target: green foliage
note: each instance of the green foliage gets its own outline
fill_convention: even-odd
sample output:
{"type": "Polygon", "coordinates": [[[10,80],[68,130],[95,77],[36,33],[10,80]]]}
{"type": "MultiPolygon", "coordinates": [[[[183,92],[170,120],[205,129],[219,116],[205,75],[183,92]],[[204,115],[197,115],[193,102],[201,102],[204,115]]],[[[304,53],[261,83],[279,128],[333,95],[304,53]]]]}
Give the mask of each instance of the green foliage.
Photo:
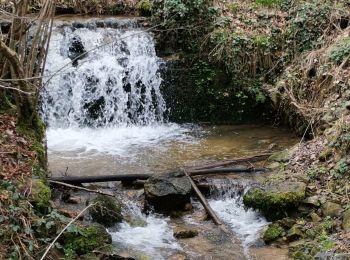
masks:
{"type": "Polygon", "coordinates": [[[327,168],[323,167],[317,167],[313,166],[309,168],[306,173],[309,178],[315,180],[313,179],[317,179],[320,176],[327,173],[327,168]]]}
{"type": "Polygon", "coordinates": [[[275,224],[270,224],[267,229],[264,233],[263,236],[263,240],[267,243],[269,243],[275,240],[283,235],[284,231],[284,230],[280,225],[273,223],[275,224]]]}
{"type": "Polygon", "coordinates": [[[164,33],[159,41],[165,42],[170,41],[174,43],[176,48],[185,50],[189,52],[197,52],[201,43],[202,38],[206,33],[210,31],[212,22],[218,14],[218,10],[212,6],[212,0],[169,0],[165,1],[161,0],[154,0],[152,7],[152,22],[157,25],[161,24],[162,28],[166,29],[166,33],[164,33]]]}
{"type": "Polygon", "coordinates": [[[139,15],[145,16],[149,16],[151,15],[152,7],[152,2],[151,4],[150,0],[141,0],[137,3],[136,7],[138,11],[141,14],[139,15]]]}
{"type": "Polygon", "coordinates": [[[63,247],[66,257],[76,257],[76,255],[81,255],[91,253],[92,251],[105,246],[111,243],[111,237],[103,226],[97,224],[93,224],[87,227],[83,227],[73,226],[65,235],[63,240],[62,238],[63,247]]]}
{"type": "Polygon", "coordinates": [[[270,7],[276,6],[280,6],[281,4],[281,0],[255,0],[255,3],[259,5],[270,7]]]}
{"type": "Polygon", "coordinates": [[[341,159],[330,172],[331,176],[336,179],[344,177],[346,175],[350,176],[349,171],[349,167],[350,163],[349,161],[345,159],[341,159]]]}
{"type": "Polygon", "coordinates": [[[332,62],[338,65],[340,65],[344,60],[346,58],[350,55],[350,37],[346,37],[346,38],[341,41],[341,42],[337,44],[331,49],[329,57],[332,62]]]}
{"type": "MultiPolygon", "coordinates": [[[[323,3],[318,2],[320,1],[314,1],[310,2],[305,2],[299,5],[293,9],[292,18],[287,29],[288,38],[287,41],[296,46],[296,52],[301,52],[315,48],[320,47],[320,38],[324,32],[325,28],[329,25],[329,18],[332,10],[332,6],[329,2],[323,3]]],[[[293,45],[289,47],[293,50],[293,45]]]]}

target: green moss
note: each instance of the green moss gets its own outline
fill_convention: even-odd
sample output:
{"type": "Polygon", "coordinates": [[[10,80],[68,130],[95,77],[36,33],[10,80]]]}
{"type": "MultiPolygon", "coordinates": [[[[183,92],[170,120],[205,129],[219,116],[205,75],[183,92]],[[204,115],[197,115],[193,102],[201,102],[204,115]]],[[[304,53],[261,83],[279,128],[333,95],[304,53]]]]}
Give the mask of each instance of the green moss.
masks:
{"type": "MultiPolygon", "coordinates": [[[[45,124],[41,118],[37,118],[35,121],[35,126],[29,126],[24,124],[20,122],[18,122],[16,130],[18,134],[22,135],[26,137],[31,140],[32,145],[31,149],[36,152],[39,165],[41,167],[45,169],[46,167],[46,152],[43,143],[42,143],[45,136],[46,125],[45,124]]],[[[36,162],[32,162],[34,163],[34,167],[36,167],[36,162]]]]}
{"type": "Polygon", "coordinates": [[[98,224],[93,224],[86,228],[79,227],[77,232],[69,233],[64,236],[64,250],[67,255],[73,257],[75,254],[80,255],[91,253],[94,250],[106,246],[112,242],[111,237],[108,233],[104,227],[98,224]]]}
{"type": "Polygon", "coordinates": [[[275,224],[270,224],[266,230],[263,235],[263,241],[264,239],[265,243],[269,243],[276,240],[277,238],[282,237],[283,233],[284,233],[284,229],[280,226],[279,225],[274,223],[275,224]]]}
{"type": "MultiPolygon", "coordinates": [[[[243,201],[246,206],[258,209],[265,215],[267,219],[272,220],[282,218],[286,216],[291,212],[298,206],[299,202],[305,198],[305,187],[295,187],[295,190],[288,190],[284,191],[282,184],[277,183],[273,185],[281,185],[281,190],[264,190],[260,188],[253,188],[248,191],[243,197],[243,201]]],[[[287,185],[289,184],[283,183],[287,185]]]]}
{"type": "Polygon", "coordinates": [[[281,5],[281,0],[255,0],[255,3],[259,5],[270,7],[277,6],[281,5]]]}
{"type": "Polygon", "coordinates": [[[121,206],[119,202],[115,199],[110,198],[110,197],[99,195],[94,200],[93,198],[92,203],[96,203],[96,205],[92,207],[91,207],[89,211],[91,216],[94,221],[107,227],[110,227],[114,225],[119,222],[121,222],[123,218],[121,212],[121,206]]]}
{"type": "Polygon", "coordinates": [[[151,15],[152,7],[152,3],[148,0],[142,0],[137,3],[136,7],[140,15],[145,16],[149,16],[151,15]]]}
{"type": "Polygon", "coordinates": [[[47,207],[51,198],[52,193],[51,192],[50,188],[45,184],[43,180],[39,179],[32,179],[31,188],[31,195],[30,197],[33,202],[37,208],[38,207],[40,209],[47,207]]]}

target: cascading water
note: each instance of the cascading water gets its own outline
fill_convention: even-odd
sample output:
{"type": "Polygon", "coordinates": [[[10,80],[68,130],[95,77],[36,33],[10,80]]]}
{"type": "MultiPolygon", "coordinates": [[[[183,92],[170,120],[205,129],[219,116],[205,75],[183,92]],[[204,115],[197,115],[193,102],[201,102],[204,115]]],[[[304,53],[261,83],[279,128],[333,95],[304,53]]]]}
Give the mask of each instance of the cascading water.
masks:
{"type": "Polygon", "coordinates": [[[102,28],[98,26],[109,24],[101,22],[64,26],[54,29],[47,60],[45,75],[50,76],[67,64],[66,68],[48,82],[42,94],[42,115],[50,127],[81,127],[85,126],[100,127],[114,126],[123,124],[146,125],[164,121],[164,114],[166,107],[159,88],[161,83],[161,79],[159,71],[162,60],[156,56],[153,38],[149,33],[135,27],[135,22],[130,22],[129,29],[119,28],[102,28]]]}
{"type": "Polygon", "coordinates": [[[129,156],[129,148],[135,146],[147,146],[165,139],[169,140],[181,138],[185,136],[186,129],[175,124],[166,124],[166,106],[160,91],[161,82],[160,69],[164,64],[163,60],[157,57],[153,38],[151,34],[140,28],[137,21],[133,19],[117,19],[95,20],[90,19],[82,22],[60,22],[54,27],[50,43],[45,73],[44,87],[41,93],[41,114],[48,126],[47,136],[49,152],[72,152],[74,156],[88,156],[99,154],[108,154],[120,156],[129,156]]]}
{"type": "Polygon", "coordinates": [[[168,225],[169,219],[155,214],[149,214],[147,215],[141,212],[141,205],[137,205],[134,201],[127,201],[123,210],[123,216],[129,216],[129,222],[123,221],[119,226],[117,232],[110,231],[112,236],[114,245],[120,250],[132,251],[136,256],[141,254],[144,257],[137,257],[137,259],[144,259],[146,255],[152,259],[165,259],[180,250],[181,250],[181,246],[177,242],[173,235],[172,228],[168,225]]]}
{"type": "Polygon", "coordinates": [[[211,198],[209,204],[222,220],[231,227],[232,230],[242,242],[244,252],[249,259],[248,249],[258,240],[261,229],[269,223],[264,218],[256,212],[251,209],[245,209],[243,202],[243,194],[249,183],[240,182],[230,179],[209,179],[211,198]]]}

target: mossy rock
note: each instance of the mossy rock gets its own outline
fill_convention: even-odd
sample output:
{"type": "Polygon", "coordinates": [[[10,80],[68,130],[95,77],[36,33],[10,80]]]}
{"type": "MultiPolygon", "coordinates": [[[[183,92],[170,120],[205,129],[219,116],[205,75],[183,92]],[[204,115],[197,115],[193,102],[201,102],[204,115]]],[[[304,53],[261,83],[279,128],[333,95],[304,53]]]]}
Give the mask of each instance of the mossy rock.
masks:
{"type": "Polygon", "coordinates": [[[87,227],[78,227],[79,231],[75,233],[67,233],[63,238],[64,244],[64,248],[65,252],[68,252],[79,255],[89,254],[94,250],[108,245],[112,243],[111,235],[107,232],[105,227],[99,224],[95,223],[87,227]]]}
{"type": "Polygon", "coordinates": [[[51,194],[51,189],[45,184],[43,180],[39,179],[32,179],[31,184],[31,193],[29,198],[32,203],[37,207],[40,209],[47,207],[51,198],[52,192],[51,194]]]}
{"type": "Polygon", "coordinates": [[[260,210],[268,220],[276,220],[287,216],[296,209],[300,202],[305,198],[305,194],[306,186],[303,182],[297,182],[286,181],[282,182],[270,182],[259,188],[252,188],[244,195],[243,200],[245,206],[260,210]]]}
{"type": "Polygon", "coordinates": [[[342,209],[341,205],[333,202],[329,202],[329,201],[322,205],[322,212],[324,216],[336,217],[339,216],[342,210],[342,209]]]}
{"type": "Polygon", "coordinates": [[[263,235],[262,238],[266,244],[270,243],[283,236],[284,230],[281,226],[275,223],[273,223],[268,226],[263,235]]]}
{"type": "Polygon", "coordinates": [[[309,241],[301,239],[301,240],[296,241],[289,244],[289,255],[292,259],[309,260],[313,260],[315,255],[321,250],[321,247],[317,241],[309,241]]]}
{"type": "Polygon", "coordinates": [[[294,225],[288,232],[286,236],[288,242],[295,241],[299,239],[304,237],[305,235],[301,228],[296,225],[294,225]]]}
{"type": "Polygon", "coordinates": [[[151,15],[152,7],[152,2],[151,4],[150,0],[142,0],[137,3],[136,7],[138,11],[141,16],[149,16],[151,15]]]}
{"type": "Polygon", "coordinates": [[[107,227],[111,227],[117,223],[122,221],[123,218],[121,212],[121,203],[117,200],[110,197],[99,195],[94,200],[93,198],[92,203],[96,203],[96,205],[92,206],[89,211],[90,214],[94,222],[96,222],[103,225],[107,227]]]}

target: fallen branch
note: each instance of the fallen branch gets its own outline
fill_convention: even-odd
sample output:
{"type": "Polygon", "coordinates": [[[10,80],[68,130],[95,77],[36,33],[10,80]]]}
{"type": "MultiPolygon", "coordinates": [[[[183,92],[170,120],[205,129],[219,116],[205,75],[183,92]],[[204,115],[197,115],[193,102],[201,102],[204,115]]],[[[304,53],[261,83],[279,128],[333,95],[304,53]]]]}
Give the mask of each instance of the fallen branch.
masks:
{"type": "Polygon", "coordinates": [[[77,189],[85,191],[99,194],[109,196],[114,197],[114,194],[101,191],[97,190],[93,190],[83,187],[81,187],[66,183],[58,181],[52,180],[48,180],[49,183],[55,184],[68,187],[73,189],[77,189]]]}
{"type": "Polygon", "coordinates": [[[190,181],[193,188],[197,195],[199,199],[199,200],[205,209],[208,214],[216,225],[222,225],[222,223],[216,215],[215,213],[210,206],[206,199],[202,194],[192,179],[189,174],[186,170],[183,170],[183,171],[190,181]]]}
{"type": "Polygon", "coordinates": [[[253,172],[265,172],[269,170],[267,168],[263,168],[243,167],[237,167],[235,168],[219,168],[211,169],[191,170],[187,170],[188,174],[191,176],[203,175],[208,174],[219,174],[234,173],[253,172]]]}
{"type": "Polygon", "coordinates": [[[265,153],[263,154],[239,158],[216,163],[208,164],[203,166],[199,166],[191,168],[190,171],[197,170],[201,170],[214,168],[228,166],[239,163],[248,162],[255,162],[265,160],[273,154],[271,153],[265,153]]]}
{"type": "Polygon", "coordinates": [[[93,206],[97,204],[98,203],[93,203],[84,208],[77,216],[68,223],[56,237],[51,243],[48,247],[43,255],[40,259],[40,260],[44,260],[46,256],[50,250],[59,238],[69,226],[73,223],[88,209],[93,206]]]}
{"type": "Polygon", "coordinates": [[[49,178],[49,181],[55,181],[72,184],[90,183],[99,182],[107,182],[114,181],[131,182],[137,180],[146,180],[151,176],[148,174],[122,174],[120,175],[113,175],[91,176],[71,176],[57,177],[53,177],[49,178]]]}

